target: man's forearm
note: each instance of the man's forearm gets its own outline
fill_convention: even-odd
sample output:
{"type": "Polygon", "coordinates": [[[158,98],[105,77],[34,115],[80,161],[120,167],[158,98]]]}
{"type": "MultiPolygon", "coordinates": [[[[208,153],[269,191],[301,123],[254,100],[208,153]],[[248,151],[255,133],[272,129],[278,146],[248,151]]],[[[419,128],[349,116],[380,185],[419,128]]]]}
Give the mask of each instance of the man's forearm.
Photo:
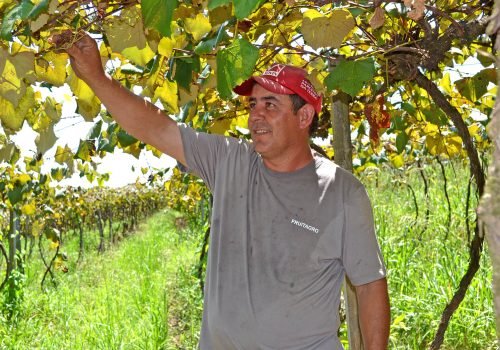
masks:
{"type": "Polygon", "coordinates": [[[166,115],[154,105],[137,96],[116,81],[107,76],[94,82],[89,82],[90,86],[112,116],[127,132],[142,141],[152,145],[166,153],[170,153],[170,149],[168,146],[168,140],[161,136],[168,134],[168,128],[177,128],[176,122],[166,115]]]}
{"type": "Polygon", "coordinates": [[[386,279],[385,278],[360,286],[356,286],[357,300],[358,298],[359,319],[363,340],[365,350],[383,350],[387,349],[388,343],[390,324],[390,310],[386,279]]]}

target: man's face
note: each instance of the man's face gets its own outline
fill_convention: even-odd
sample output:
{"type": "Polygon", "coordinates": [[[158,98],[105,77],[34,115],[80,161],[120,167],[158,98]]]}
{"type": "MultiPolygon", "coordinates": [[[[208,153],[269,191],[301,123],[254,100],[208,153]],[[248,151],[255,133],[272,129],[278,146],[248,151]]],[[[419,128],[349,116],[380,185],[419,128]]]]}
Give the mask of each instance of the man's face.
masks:
{"type": "Polygon", "coordinates": [[[293,107],[291,99],[289,95],[283,95],[274,93],[267,90],[258,84],[255,84],[249,101],[250,114],[248,124],[255,149],[264,159],[271,160],[281,156],[282,157],[286,156],[286,152],[292,150],[294,146],[303,141],[301,135],[304,131],[299,128],[299,118],[293,111],[293,107]]]}

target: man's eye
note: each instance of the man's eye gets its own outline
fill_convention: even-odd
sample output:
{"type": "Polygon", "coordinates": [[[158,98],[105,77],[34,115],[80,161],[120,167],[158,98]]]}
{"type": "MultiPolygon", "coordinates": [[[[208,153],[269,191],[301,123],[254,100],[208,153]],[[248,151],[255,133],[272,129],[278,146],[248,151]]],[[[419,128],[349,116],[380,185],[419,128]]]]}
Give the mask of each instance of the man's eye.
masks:
{"type": "Polygon", "coordinates": [[[269,109],[275,108],[276,106],[274,103],[270,102],[266,102],[266,108],[269,109]]]}
{"type": "Polygon", "coordinates": [[[254,103],[249,103],[248,108],[252,110],[253,109],[254,109],[256,104],[254,103]]]}

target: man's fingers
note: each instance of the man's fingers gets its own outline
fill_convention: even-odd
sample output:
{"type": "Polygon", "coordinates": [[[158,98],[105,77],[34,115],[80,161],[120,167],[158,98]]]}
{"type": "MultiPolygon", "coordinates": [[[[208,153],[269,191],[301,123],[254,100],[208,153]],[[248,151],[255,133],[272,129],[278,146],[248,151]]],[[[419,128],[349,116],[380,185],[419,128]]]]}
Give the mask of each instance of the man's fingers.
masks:
{"type": "Polygon", "coordinates": [[[78,40],[74,41],[66,50],[69,55],[72,56],[76,56],[82,54],[82,52],[87,50],[88,49],[92,49],[93,46],[97,47],[96,43],[95,42],[89,35],[85,33],[82,37],[78,38],[78,40]]]}

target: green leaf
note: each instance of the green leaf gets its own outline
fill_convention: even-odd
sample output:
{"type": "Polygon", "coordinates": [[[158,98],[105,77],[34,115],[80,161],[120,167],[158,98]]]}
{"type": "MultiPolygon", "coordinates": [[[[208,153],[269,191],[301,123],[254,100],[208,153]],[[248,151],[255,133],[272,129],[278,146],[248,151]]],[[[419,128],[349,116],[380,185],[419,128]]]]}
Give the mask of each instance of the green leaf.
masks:
{"type": "Polygon", "coordinates": [[[396,146],[398,153],[402,153],[404,151],[409,139],[408,135],[404,132],[402,132],[398,134],[396,138],[396,146]]]}
{"type": "Polygon", "coordinates": [[[417,112],[416,108],[412,105],[408,103],[404,102],[401,104],[401,108],[405,111],[412,116],[415,116],[417,112]]]}
{"type": "Polygon", "coordinates": [[[79,147],[75,155],[75,158],[90,162],[91,161],[91,157],[95,155],[95,146],[93,142],[90,142],[85,140],[81,140],[79,146],[79,147]]]}
{"type": "Polygon", "coordinates": [[[449,121],[447,116],[441,109],[434,106],[429,109],[422,110],[423,114],[425,115],[425,119],[433,124],[440,126],[444,126],[448,124],[449,121]]]}
{"type": "Polygon", "coordinates": [[[222,98],[229,99],[232,95],[232,88],[240,84],[252,74],[256,63],[259,57],[259,49],[254,46],[244,39],[238,39],[225,49],[219,51],[216,58],[217,68],[217,88],[222,98]]]}
{"type": "Polygon", "coordinates": [[[8,191],[7,195],[9,200],[12,205],[14,205],[21,201],[22,199],[22,187],[20,186],[15,186],[13,190],[8,191]]]}
{"type": "Polygon", "coordinates": [[[234,8],[236,17],[239,19],[244,19],[257,9],[266,0],[233,0],[234,8]]]}
{"type": "Polygon", "coordinates": [[[175,73],[173,77],[177,84],[183,88],[188,91],[190,90],[190,86],[192,83],[193,72],[199,72],[200,68],[200,62],[198,56],[187,58],[179,58],[175,59],[175,73]]]}
{"type": "Polygon", "coordinates": [[[98,138],[101,132],[103,122],[101,121],[103,120],[99,120],[99,121],[95,123],[91,130],[89,132],[87,136],[87,139],[92,140],[94,140],[98,138]]]}
{"type": "Polygon", "coordinates": [[[371,81],[374,76],[376,71],[375,62],[373,58],[368,58],[368,59],[353,61],[341,61],[325,79],[325,84],[329,90],[338,89],[343,91],[354,97],[363,87],[367,83],[371,81]]]}
{"type": "Polygon", "coordinates": [[[208,10],[212,10],[217,7],[229,4],[232,1],[230,0],[209,0],[208,3],[208,10]]]}
{"type": "Polygon", "coordinates": [[[459,80],[455,82],[457,88],[461,95],[468,99],[469,101],[474,102],[476,101],[486,93],[489,82],[485,77],[480,75],[475,75],[477,76],[464,78],[459,80]]]}
{"type": "Polygon", "coordinates": [[[32,18],[33,19],[39,16],[40,14],[41,13],[47,10],[49,5],[49,0],[42,0],[32,8],[32,9],[28,15],[28,18],[32,18]]]}
{"type": "Polygon", "coordinates": [[[34,5],[28,0],[22,0],[20,4],[11,10],[4,16],[0,29],[0,37],[6,40],[11,41],[13,40],[12,35],[12,31],[15,25],[17,20],[24,20],[30,17],[29,15],[33,9],[34,5]]]}
{"type": "Polygon", "coordinates": [[[152,28],[156,29],[164,36],[170,37],[171,33],[171,24],[173,16],[174,11],[178,5],[178,0],[142,0],[141,7],[144,25],[147,28],[152,28]]]}
{"type": "Polygon", "coordinates": [[[138,140],[124,131],[125,130],[121,130],[117,133],[118,141],[122,147],[127,147],[137,142],[138,140]]]}
{"type": "Polygon", "coordinates": [[[194,51],[197,55],[201,55],[211,53],[219,43],[226,41],[229,37],[226,31],[225,30],[226,24],[223,24],[219,29],[216,36],[212,38],[202,41],[195,47],[194,51]]]}

